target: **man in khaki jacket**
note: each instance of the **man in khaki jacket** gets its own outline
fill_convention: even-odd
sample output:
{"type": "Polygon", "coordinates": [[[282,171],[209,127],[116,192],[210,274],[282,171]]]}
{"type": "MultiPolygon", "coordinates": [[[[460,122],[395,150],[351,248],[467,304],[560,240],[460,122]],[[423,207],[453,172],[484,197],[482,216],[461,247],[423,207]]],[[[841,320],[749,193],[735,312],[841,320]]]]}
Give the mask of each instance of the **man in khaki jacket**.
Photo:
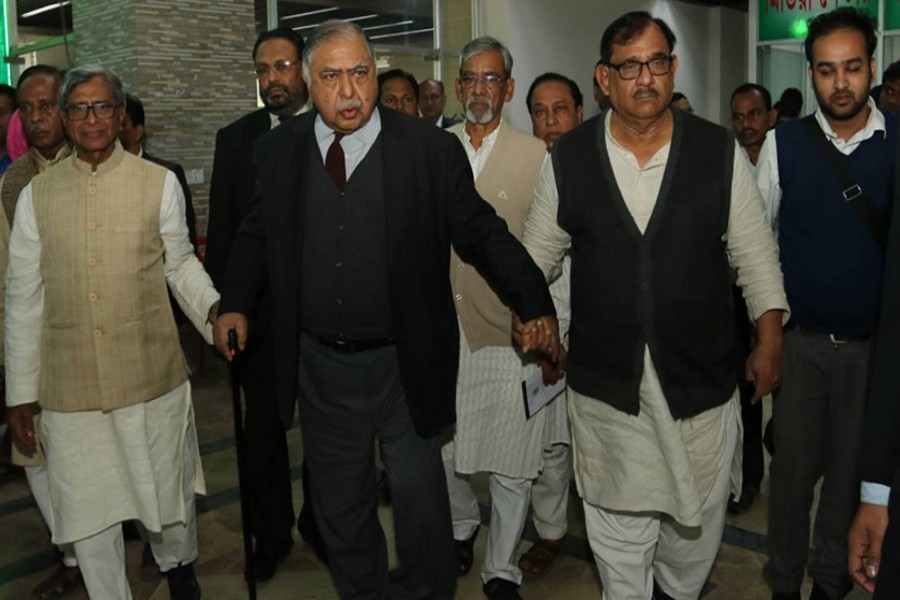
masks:
{"type": "Polygon", "coordinates": [[[211,340],[209,320],[219,296],[195,255],[188,239],[182,193],[173,173],[125,152],[116,139],[124,116],[124,94],[119,77],[99,66],[83,66],[67,72],[59,97],[74,154],[35,178],[21,193],[10,242],[6,300],[6,368],[9,423],[18,444],[34,449],[37,439],[32,420],[35,404],[41,407],[40,438],[46,458],[50,489],[54,544],[72,543],[90,597],[131,599],[126,576],[121,522],[139,519],[147,530],[157,564],[167,577],[172,599],[198,599],[201,593],[191,564],[197,557],[194,493],[204,491],[186,366],[166,291],[167,282],[187,317],[211,340]]]}
{"type": "MultiPolygon", "coordinates": [[[[517,598],[523,574],[516,565],[515,554],[527,517],[532,481],[539,474],[546,410],[527,420],[520,396],[524,357],[513,348],[511,333],[512,313],[473,267],[454,254],[451,260],[451,279],[461,333],[460,363],[457,387],[457,422],[454,439],[443,448],[460,573],[465,574],[472,565],[472,548],[480,522],[479,508],[466,475],[489,471],[493,512],[482,577],[487,598],[517,598]]],[[[520,239],[546,146],[541,141],[501,120],[502,106],[512,99],[515,81],[511,78],[512,59],[507,49],[495,39],[486,37],[473,40],[464,48],[456,92],[465,109],[466,121],[447,129],[460,139],[469,159],[479,194],[505,219],[511,232],[520,239]]]]}

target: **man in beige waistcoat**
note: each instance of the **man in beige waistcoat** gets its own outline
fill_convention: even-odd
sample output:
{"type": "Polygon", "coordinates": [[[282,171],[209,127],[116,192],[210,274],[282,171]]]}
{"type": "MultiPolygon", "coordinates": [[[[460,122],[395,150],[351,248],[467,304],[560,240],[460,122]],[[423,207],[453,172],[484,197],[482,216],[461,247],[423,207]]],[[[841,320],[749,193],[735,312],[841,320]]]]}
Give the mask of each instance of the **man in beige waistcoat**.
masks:
{"type": "Polygon", "coordinates": [[[35,178],[21,193],[10,241],[6,301],[6,375],[10,426],[19,444],[34,448],[37,438],[32,419],[36,404],[41,409],[40,440],[47,459],[54,544],[72,543],[91,599],[130,599],[131,594],[126,576],[121,522],[138,519],[148,531],[156,562],[167,577],[172,599],[200,598],[200,590],[191,564],[197,557],[194,493],[204,490],[186,366],[166,291],[167,282],[187,317],[210,339],[209,315],[215,312],[218,295],[189,244],[181,189],[173,173],[127,153],[116,140],[124,115],[124,92],[118,76],[99,66],[82,66],[66,73],[59,99],[74,154],[35,178]]]}
{"type": "MultiPolygon", "coordinates": [[[[30,146],[28,152],[13,162],[7,170],[0,184],[0,197],[3,207],[3,216],[0,220],[0,273],[6,273],[9,239],[16,203],[22,189],[37,175],[68,156],[70,152],[58,103],[58,97],[62,74],[58,68],[47,65],[33,65],[20,75],[17,85],[17,97],[23,129],[30,146]]],[[[25,451],[16,444],[13,451],[13,462],[23,465],[31,491],[48,528],[52,525],[49,479],[41,453],[25,451]]],[[[79,585],[81,578],[72,544],[65,544],[58,547],[64,558],[57,569],[33,590],[32,598],[56,597],[67,593],[79,585]]],[[[5,293],[5,278],[0,278],[0,307],[5,293]]],[[[0,341],[0,364],[2,364],[2,341],[0,341]]]]}
{"type": "MultiPolygon", "coordinates": [[[[453,441],[443,446],[443,455],[448,484],[460,575],[467,573],[473,562],[472,548],[480,522],[480,511],[467,475],[477,472],[489,472],[492,503],[491,527],[482,572],[483,588],[487,598],[517,598],[523,574],[516,564],[516,552],[527,517],[533,479],[539,475],[548,409],[527,420],[522,401],[523,358],[513,347],[511,335],[512,313],[477,271],[454,253],[451,259],[451,279],[461,333],[460,360],[457,388],[457,422],[453,441]]],[[[467,153],[479,194],[505,219],[511,232],[520,240],[537,176],[545,154],[543,142],[503,121],[501,109],[513,97],[512,59],[507,48],[494,38],[485,37],[472,40],[463,50],[460,75],[456,82],[456,92],[465,110],[465,121],[447,129],[458,137],[467,153]]],[[[556,437],[568,437],[564,425],[556,437]]]]}

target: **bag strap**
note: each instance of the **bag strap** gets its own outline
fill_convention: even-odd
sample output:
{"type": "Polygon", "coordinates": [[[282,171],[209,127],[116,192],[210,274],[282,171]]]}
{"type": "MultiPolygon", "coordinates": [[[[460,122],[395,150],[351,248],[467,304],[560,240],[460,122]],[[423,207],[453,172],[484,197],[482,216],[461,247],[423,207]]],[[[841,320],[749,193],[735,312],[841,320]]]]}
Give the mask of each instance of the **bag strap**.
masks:
{"type": "Polygon", "coordinates": [[[863,190],[846,168],[841,160],[842,156],[828,139],[815,117],[811,116],[805,119],[808,132],[816,149],[837,178],[839,185],[843,188],[842,195],[855,211],[870,234],[882,250],[886,249],[887,233],[884,227],[880,225],[870,209],[868,200],[863,190]]]}

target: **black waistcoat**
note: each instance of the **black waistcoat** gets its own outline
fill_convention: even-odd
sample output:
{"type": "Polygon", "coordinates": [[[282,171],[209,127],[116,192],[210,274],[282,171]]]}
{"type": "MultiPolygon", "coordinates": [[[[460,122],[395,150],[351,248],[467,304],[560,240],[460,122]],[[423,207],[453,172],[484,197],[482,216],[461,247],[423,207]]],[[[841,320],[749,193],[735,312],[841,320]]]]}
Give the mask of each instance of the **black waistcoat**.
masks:
{"type": "Polygon", "coordinates": [[[343,190],[339,189],[327,174],[318,146],[310,152],[303,237],[301,274],[300,278],[301,328],[314,335],[339,336],[349,340],[364,340],[390,337],[391,333],[387,278],[387,252],[382,143],[380,135],[368,152],[352,173],[343,190]]]}
{"type": "Polygon", "coordinates": [[[568,383],[577,392],[603,401],[628,414],[638,414],[644,348],[647,344],[674,419],[687,418],[728,401],[735,389],[733,310],[724,235],[727,230],[734,152],[734,139],[725,129],[679,111],[674,111],[673,137],[659,196],[645,232],[642,236],[622,198],[606,149],[603,114],[559,140],[552,154],[560,201],[557,221],[572,237],[571,319],[568,383]]]}

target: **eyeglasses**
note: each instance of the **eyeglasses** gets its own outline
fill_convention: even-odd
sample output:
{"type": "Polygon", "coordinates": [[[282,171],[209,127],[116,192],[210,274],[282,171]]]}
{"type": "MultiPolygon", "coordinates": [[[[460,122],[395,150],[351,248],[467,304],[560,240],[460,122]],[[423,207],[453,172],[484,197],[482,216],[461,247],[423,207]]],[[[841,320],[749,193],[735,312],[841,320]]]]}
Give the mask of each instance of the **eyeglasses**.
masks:
{"type": "Polygon", "coordinates": [[[271,66],[262,64],[256,65],[253,71],[257,78],[261,79],[267,76],[273,68],[278,74],[286,74],[296,65],[300,64],[300,60],[295,61],[281,60],[282,61],[277,61],[271,66]]]}
{"type": "Polygon", "coordinates": [[[479,80],[485,88],[494,89],[499,87],[502,83],[506,81],[505,77],[498,74],[489,73],[479,76],[473,73],[463,73],[459,78],[461,85],[466,88],[473,88],[479,80]]]}
{"type": "Polygon", "coordinates": [[[638,61],[630,60],[617,64],[607,63],[607,67],[617,70],[620,78],[624,80],[632,80],[639,77],[645,65],[651,74],[657,76],[664,75],[670,72],[672,63],[672,56],[654,57],[648,61],[638,61]]]}
{"type": "Polygon", "coordinates": [[[57,106],[57,102],[42,101],[37,104],[26,103],[20,104],[18,107],[21,114],[30,115],[34,113],[45,114],[54,111],[57,106]]]}
{"type": "Polygon", "coordinates": [[[70,121],[78,121],[86,119],[89,111],[93,110],[95,116],[99,119],[106,119],[112,117],[120,105],[119,104],[104,102],[96,102],[94,103],[81,103],[68,105],[65,109],[66,115],[70,121]]]}

